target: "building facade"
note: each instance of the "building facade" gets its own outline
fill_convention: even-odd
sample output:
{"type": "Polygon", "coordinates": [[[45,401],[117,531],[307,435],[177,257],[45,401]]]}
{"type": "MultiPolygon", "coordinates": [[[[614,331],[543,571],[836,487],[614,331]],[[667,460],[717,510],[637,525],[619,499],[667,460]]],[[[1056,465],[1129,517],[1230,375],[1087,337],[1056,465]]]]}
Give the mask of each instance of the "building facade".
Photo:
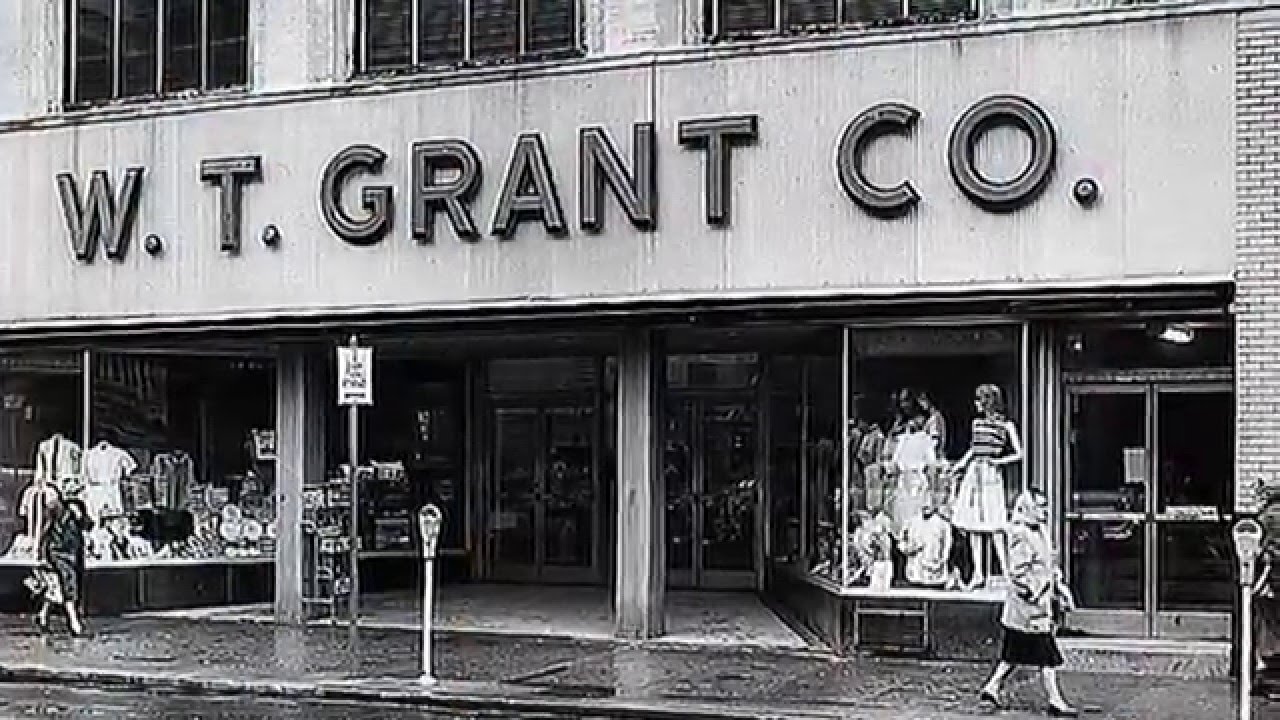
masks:
{"type": "Polygon", "coordinates": [[[345,591],[346,571],[316,558],[341,554],[348,425],[337,403],[335,350],[353,333],[374,350],[374,396],[355,433],[368,474],[355,484],[361,590],[411,586],[418,562],[413,513],[428,500],[444,509],[443,570],[450,580],[610,586],[620,636],[659,636],[668,588],[756,590],[838,649],[905,644],[947,654],[943,630],[992,613],[1001,593],[1001,525],[1018,493],[1035,488],[1051,498],[1055,542],[1081,605],[1073,629],[1098,636],[1231,639],[1235,588],[1230,520],[1253,509],[1256,482],[1276,483],[1277,235],[1275,173],[1280,14],[1267,3],[854,3],[775,0],[586,0],[560,3],[400,0],[73,0],[0,7],[0,389],[0,543],[14,596],[40,520],[24,498],[46,483],[83,498],[99,524],[89,576],[98,612],[273,599],[280,619],[298,622],[345,591]],[[955,464],[976,448],[1016,462],[955,464]]]}

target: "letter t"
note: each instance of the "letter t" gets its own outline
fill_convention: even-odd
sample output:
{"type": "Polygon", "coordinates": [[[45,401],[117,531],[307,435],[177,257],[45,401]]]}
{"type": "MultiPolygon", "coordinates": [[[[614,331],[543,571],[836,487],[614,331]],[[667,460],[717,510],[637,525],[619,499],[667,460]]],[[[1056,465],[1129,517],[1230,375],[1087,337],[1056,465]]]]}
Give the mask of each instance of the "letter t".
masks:
{"type": "Polygon", "coordinates": [[[235,254],[241,250],[242,189],[245,184],[262,181],[261,156],[249,155],[244,156],[206,159],[202,161],[200,169],[201,181],[219,187],[220,249],[224,252],[235,254]]]}
{"type": "Polygon", "coordinates": [[[706,221],[712,225],[726,225],[730,217],[731,173],[731,148],[735,145],[746,145],[755,143],[758,133],[758,120],[756,115],[743,115],[681,120],[678,125],[678,141],[681,145],[705,151],[705,197],[706,221]]]}

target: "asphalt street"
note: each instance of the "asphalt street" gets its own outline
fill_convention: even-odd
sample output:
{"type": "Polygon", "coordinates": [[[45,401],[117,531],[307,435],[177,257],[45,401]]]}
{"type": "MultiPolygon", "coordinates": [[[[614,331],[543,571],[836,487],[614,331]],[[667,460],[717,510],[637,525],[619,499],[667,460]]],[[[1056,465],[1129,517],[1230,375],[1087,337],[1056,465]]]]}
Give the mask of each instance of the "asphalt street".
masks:
{"type": "Polygon", "coordinates": [[[83,690],[60,686],[43,685],[0,685],[0,720],[15,720],[29,718],[56,719],[169,720],[402,720],[446,717],[403,707],[368,704],[357,705],[244,697],[189,696],[123,691],[83,690]]]}

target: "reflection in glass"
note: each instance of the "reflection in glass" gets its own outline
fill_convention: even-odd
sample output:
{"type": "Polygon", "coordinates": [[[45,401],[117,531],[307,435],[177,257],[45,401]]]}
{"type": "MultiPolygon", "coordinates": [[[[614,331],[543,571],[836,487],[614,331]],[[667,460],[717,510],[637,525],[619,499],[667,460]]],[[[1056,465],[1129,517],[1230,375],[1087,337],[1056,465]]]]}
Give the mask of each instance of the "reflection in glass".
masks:
{"type": "Polygon", "coordinates": [[[1229,512],[1234,462],[1234,398],[1230,392],[1189,392],[1161,391],[1158,398],[1160,512],[1208,513],[1229,512]]]}
{"type": "Polygon", "coordinates": [[[1078,521],[1069,524],[1070,565],[1070,581],[1080,607],[1088,609],[1112,609],[1141,610],[1144,604],[1145,570],[1145,523],[1124,521],[1078,521]]]}
{"type": "Polygon", "coordinates": [[[802,370],[803,359],[792,357],[774,358],[770,372],[769,465],[769,493],[772,560],[776,562],[791,563],[800,558],[801,447],[805,410],[801,396],[802,370]]]}
{"type": "Polygon", "coordinates": [[[665,479],[667,510],[667,560],[669,568],[677,570],[693,570],[694,518],[696,499],[693,482],[692,449],[692,403],[687,401],[669,400],[666,406],[667,413],[663,472],[665,479]]]}
{"type": "Polygon", "coordinates": [[[704,461],[705,473],[702,504],[704,515],[704,565],[707,570],[749,571],[754,567],[755,522],[758,488],[757,466],[756,415],[751,403],[709,403],[704,406],[704,461]]]}
{"type": "Polygon", "coordinates": [[[1070,449],[1071,469],[1071,508],[1077,511],[1146,512],[1146,472],[1147,432],[1145,395],[1141,393],[1075,394],[1071,399],[1070,449]]]}
{"type": "Polygon", "coordinates": [[[594,512],[594,444],[592,439],[595,419],[594,413],[586,409],[557,408],[548,411],[548,442],[544,497],[545,509],[545,556],[547,565],[589,568],[593,564],[594,512]]]}
{"type": "Polygon", "coordinates": [[[537,435],[537,415],[530,411],[504,410],[497,412],[497,507],[493,525],[497,538],[496,556],[499,563],[523,566],[534,566],[536,562],[536,520],[538,485],[537,470],[537,455],[540,445],[537,435]]]}
{"type": "Polygon", "coordinates": [[[0,356],[0,552],[10,558],[33,559],[38,548],[35,539],[49,520],[39,499],[48,497],[47,487],[74,489],[74,479],[79,472],[81,425],[83,415],[81,354],[25,353],[0,356]],[[57,462],[38,461],[37,456],[44,447],[44,459],[57,462]]]}
{"type": "Polygon", "coordinates": [[[1230,612],[1236,592],[1235,578],[1236,561],[1229,528],[1226,524],[1194,523],[1161,524],[1159,531],[1159,559],[1160,575],[1158,601],[1160,611],[1230,612]]]}

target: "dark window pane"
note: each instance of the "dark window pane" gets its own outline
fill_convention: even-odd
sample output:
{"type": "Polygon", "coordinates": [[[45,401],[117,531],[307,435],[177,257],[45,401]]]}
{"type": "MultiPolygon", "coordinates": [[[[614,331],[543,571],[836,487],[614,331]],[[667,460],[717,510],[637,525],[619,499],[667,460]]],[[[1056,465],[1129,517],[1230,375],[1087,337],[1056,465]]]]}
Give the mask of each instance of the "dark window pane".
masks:
{"type": "Polygon", "coordinates": [[[531,53],[549,53],[573,49],[576,40],[575,23],[574,0],[527,0],[527,43],[526,52],[531,53]]]}
{"type": "Polygon", "coordinates": [[[367,36],[367,48],[366,69],[374,69],[409,66],[412,62],[411,53],[412,24],[411,19],[412,3],[408,0],[367,0],[366,28],[367,36]]]}
{"type": "Polygon", "coordinates": [[[247,56],[248,0],[208,0],[208,28],[209,38],[208,61],[208,89],[215,89],[247,85],[247,56]]]}
{"type": "Polygon", "coordinates": [[[972,13],[970,0],[910,0],[910,9],[913,17],[941,20],[954,20],[969,17],[972,13]]]}
{"type": "Polygon", "coordinates": [[[487,60],[506,58],[513,58],[519,54],[519,0],[472,0],[472,59],[487,60]]]}
{"type": "Polygon", "coordinates": [[[800,29],[818,26],[833,25],[836,21],[836,0],[784,0],[784,25],[790,29],[800,29]]]}
{"type": "Polygon", "coordinates": [[[112,70],[114,7],[112,0],[78,0],[76,16],[75,81],[75,102],[87,102],[110,99],[113,94],[112,70]]]}
{"type": "Polygon", "coordinates": [[[463,0],[421,0],[420,6],[422,15],[420,23],[419,63],[425,65],[441,65],[459,62],[463,57],[463,19],[464,7],[463,0]]]}
{"type": "Polygon", "coordinates": [[[156,94],[156,67],[157,13],[156,0],[123,0],[120,6],[122,15],[121,38],[122,49],[120,87],[120,93],[123,98],[156,94]]]}
{"type": "Polygon", "coordinates": [[[844,11],[844,22],[852,24],[866,24],[883,22],[903,18],[903,7],[900,0],[845,0],[844,11]]]}
{"type": "Polygon", "coordinates": [[[201,88],[200,52],[201,23],[200,0],[167,0],[165,7],[165,22],[164,71],[163,92],[174,92],[201,88]]]}
{"type": "Polygon", "coordinates": [[[719,34],[728,36],[775,30],[774,0],[720,0],[719,7],[720,16],[719,34]]]}

